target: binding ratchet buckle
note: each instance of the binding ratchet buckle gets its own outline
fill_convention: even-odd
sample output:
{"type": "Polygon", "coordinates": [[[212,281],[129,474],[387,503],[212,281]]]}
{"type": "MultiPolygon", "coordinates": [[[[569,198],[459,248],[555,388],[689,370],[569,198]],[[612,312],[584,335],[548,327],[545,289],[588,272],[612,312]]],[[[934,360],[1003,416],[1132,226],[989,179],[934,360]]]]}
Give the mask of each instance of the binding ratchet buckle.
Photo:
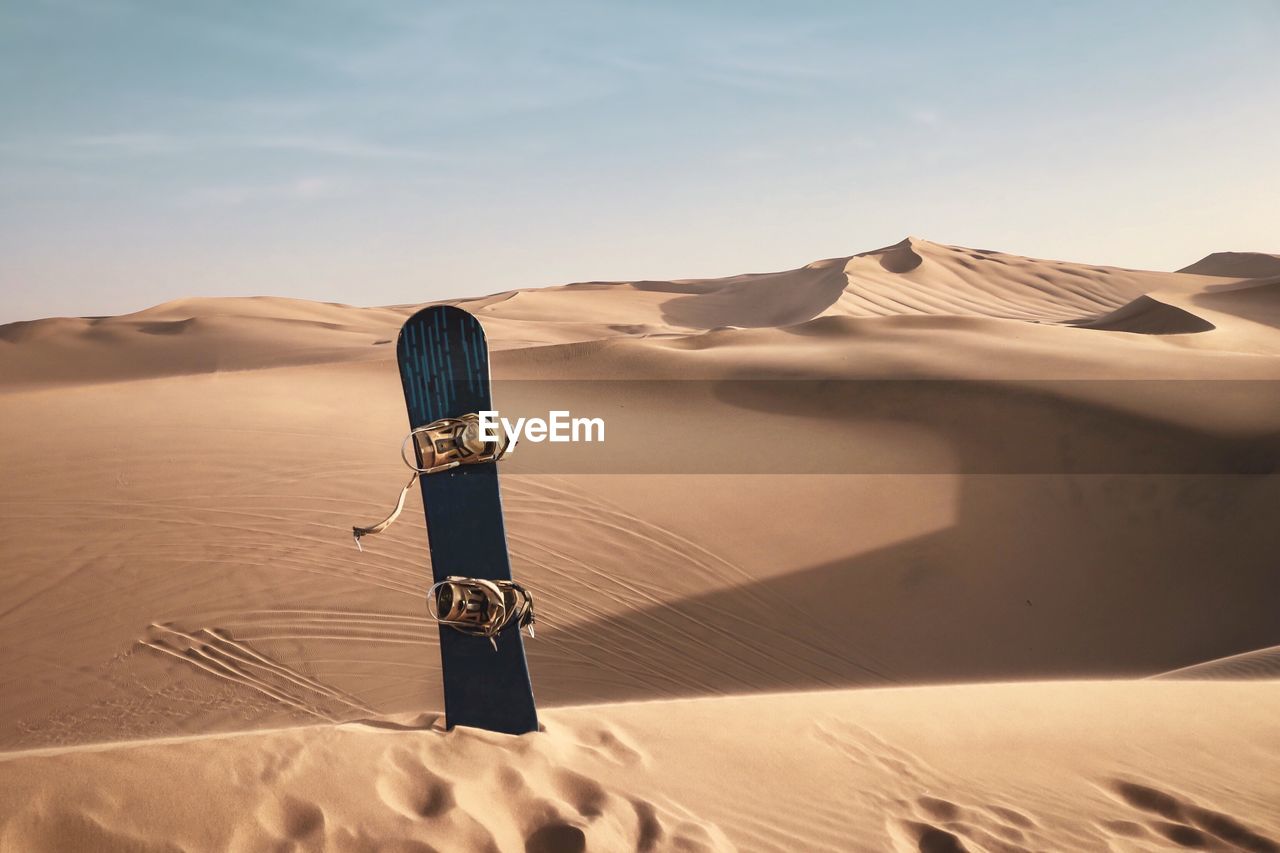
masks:
{"type": "Polygon", "coordinates": [[[442,472],[464,465],[495,462],[501,458],[510,446],[510,437],[501,426],[497,427],[497,440],[485,441],[481,434],[478,414],[469,413],[456,418],[443,418],[412,430],[401,443],[401,458],[414,473],[402,489],[395,507],[385,519],[373,525],[353,528],[353,536],[358,549],[363,550],[360,541],[362,536],[380,533],[396,520],[403,509],[408,493],[420,476],[442,472]],[[415,458],[410,458],[409,449],[411,441],[415,448],[415,458]]]}
{"type": "Polygon", "coordinates": [[[412,430],[402,442],[401,453],[402,459],[417,475],[436,473],[462,465],[498,461],[509,447],[510,437],[498,426],[498,440],[485,442],[480,434],[479,415],[470,413],[457,418],[443,418],[412,430]],[[419,462],[409,458],[408,450],[411,440],[415,443],[419,462]]]}
{"type": "Polygon", "coordinates": [[[445,625],[467,635],[488,638],[496,652],[497,646],[496,639],[503,629],[514,622],[518,626],[517,630],[526,629],[530,638],[535,637],[534,628],[535,619],[532,594],[515,581],[450,576],[430,587],[427,594],[428,611],[438,624],[445,625]]]}

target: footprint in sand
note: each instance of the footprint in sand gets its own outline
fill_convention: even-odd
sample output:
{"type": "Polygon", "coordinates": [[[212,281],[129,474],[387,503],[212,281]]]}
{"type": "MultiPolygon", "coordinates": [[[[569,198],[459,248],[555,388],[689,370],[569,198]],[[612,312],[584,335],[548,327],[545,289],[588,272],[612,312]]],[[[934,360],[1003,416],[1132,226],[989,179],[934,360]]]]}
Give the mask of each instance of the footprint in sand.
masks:
{"type": "Polygon", "coordinates": [[[400,767],[379,777],[375,783],[378,796],[389,807],[408,818],[428,820],[438,818],[456,806],[452,784],[436,776],[424,767],[413,769],[400,767]]]}
{"type": "Polygon", "coordinates": [[[567,769],[558,769],[551,775],[558,795],[573,807],[582,816],[589,819],[600,817],[604,812],[609,795],[601,785],[588,777],[567,769]]]}
{"type": "Polygon", "coordinates": [[[925,795],[899,805],[906,807],[908,815],[890,822],[889,834],[897,840],[900,848],[918,850],[924,853],[945,853],[974,849],[1002,853],[1051,848],[1034,830],[1036,823],[1028,817],[1006,806],[988,805],[964,806],[936,796],[925,795]]]}
{"type": "Polygon", "coordinates": [[[619,732],[603,727],[562,728],[553,724],[551,731],[515,738],[466,729],[437,733],[389,750],[380,763],[381,770],[374,784],[380,800],[398,815],[413,822],[404,826],[408,834],[421,838],[468,838],[468,848],[537,851],[623,850],[648,851],[663,849],[709,851],[728,848],[720,829],[684,814],[677,819],[648,799],[610,789],[598,779],[565,765],[587,759],[611,765],[633,766],[643,759],[619,732]]]}
{"type": "Polygon", "coordinates": [[[554,823],[540,827],[528,836],[525,841],[525,853],[579,853],[586,850],[586,836],[582,829],[568,824],[554,823]]]}
{"type": "Polygon", "coordinates": [[[323,831],[326,823],[324,812],[315,804],[299,798],[287,795],[283,797],[267,799],[259,808],[257,812],[258,821],[266,831],[276,838],[298,841],[303,840],[323,831]]]}
{"type": "MultiPolygon", "coordinates": [[[[1151,786],[1124,779],[1112,779],[1107,788],[1108,792],[1129,806],[1143,813],[1140,824],[1160,837],[1184,848],[1241,850],[1250,853],[1280,853],[1280,843],[1253,830],[1234,817],[1197,804],[1186,797],[1166,792],[1151,786]]],[[[1113,822],[1110,827],[1117,832],[1116,823],[1138,826],[1135,822],[1113,822]]]]}
{"type": "Polygon", "coordinates": [[[606,724],[576,732],[578,746],[593,753],[601,756],[620,766],[631,766],[645,763],[647,758],[638,748],[629,743],[621,733],[606,724]]]}

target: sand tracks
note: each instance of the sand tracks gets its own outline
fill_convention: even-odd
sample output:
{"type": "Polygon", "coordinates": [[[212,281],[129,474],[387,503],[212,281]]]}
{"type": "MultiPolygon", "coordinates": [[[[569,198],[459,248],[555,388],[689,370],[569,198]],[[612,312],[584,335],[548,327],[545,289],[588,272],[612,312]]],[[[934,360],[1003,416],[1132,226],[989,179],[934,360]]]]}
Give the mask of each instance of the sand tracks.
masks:
{"type": "Polygon", "coordinates": [[[314,717],[332,722],[358,714],[373,714],[372,710],[354,697],[308,676],[257,651],[247,644],[236,640],[224,629],[206,628],[190,633],[169,625],[149,625],[147,638],[139,641],[143,646],[183,661],[202,672],[259,693],[280,704],[314,717]]]}
{"type": "MultiPolygon", "coordinates": [[[[689,651],[696,659],[725,657],[740,648],[744,661],[773,656],[767,637],[754,636],[752,625],[730,612],[712,614],[710,637],[697,618],[680,610],[680,602],[729,586],[752,598],[751,578],[741,568],[678,533],[551,478],[508,478],[504,483],[512,559],[517,575],[538,592],[539,640],[528,644],[541,698],[553,704],[596,697],[607,684],[587,685],[577,673],[597,674],[612,670],[620,692],[654,697],[698,693],[702,679],[695,668],[664,670],[651,659],[654,642],[666,646],[682,637],[700,646],[689,651]]],[[[336,577],[374,592],[367,600],[381,608],[302,607],[295,588],[272,595],[270,608],[192,611],[150,626],[140,644],[170,660],[180,661],[201,677],[215,679],[268,700],[290,718],[341,720],[416,707],[440,707],[436,629],[420,603],[431,576],[420,522],[414,519],[373,543],[364,555],[348,554],[354,568],[348,572],[329,560],[276,562],[277,569],[336,577]],[[416,598],[410,612],[398,612],[398,600],[416,598]]],[[[759,598],[752,612],[787,606],[759,598]]],[[[767,678],[768,666],[754,662],[758,680],[767,678]]]]}

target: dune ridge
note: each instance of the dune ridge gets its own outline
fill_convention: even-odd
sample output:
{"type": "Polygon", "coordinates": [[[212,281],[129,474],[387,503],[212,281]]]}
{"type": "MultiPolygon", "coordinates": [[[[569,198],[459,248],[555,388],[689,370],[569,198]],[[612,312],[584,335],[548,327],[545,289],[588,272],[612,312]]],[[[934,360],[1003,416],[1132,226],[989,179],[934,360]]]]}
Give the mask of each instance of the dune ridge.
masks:
{"type": "MultiPolygon", "coordinates": [[[[1034,259],[991,251],[947,246],[911,236],[895,245],[851,256],[815,262],[795,270],[718,279],[582,283],[449,301],[481,315],[498,350],[620,339],[673,339],[731,328],[783,328],[825,317],[904,319],[914,317],[1003,319],[1136,334],[1192,335],[1214,329],[1213,323],[1196,315],[1195,301],[1175,307],[1162,300],[1166,294],[1196,294],[1221,283],[1221,278],[1205,274],[1147,272],[1034,259]]],[[[119,317],[55,318],[0,325],[0,389],[252,369],[264,365],[376,361],[388,356],[379,348],[393,342],[400,323],[420,305],[370,308],[269,297],[184,298],[119,317]]]]}
{"type": "Polygon", "coordinates": [[[1198,261],[1178,271],[1183,273],[1238,278],[1266,278],[1280,275],[1280,255],[1255,252],[1218,252],[1210,254],[1198,261]]]}
{"type": "Polygon", "coordinates": [[[1197,680],[1208,679],[1231,680],[1272,679],[1280,678],[1280,646],[1267,647],[1200,663],[1163,673],[1153,677],[1164,679],[1186,679],[1197,680]]]}
{"type": "Polygon", "coordinates": [[[1185,310],[1144,295],[1107,314],[1088,321],[1074,324],[1081,328],[1148,334],[1190,334],[1214,330],[1214,324],[1185,310]]]}

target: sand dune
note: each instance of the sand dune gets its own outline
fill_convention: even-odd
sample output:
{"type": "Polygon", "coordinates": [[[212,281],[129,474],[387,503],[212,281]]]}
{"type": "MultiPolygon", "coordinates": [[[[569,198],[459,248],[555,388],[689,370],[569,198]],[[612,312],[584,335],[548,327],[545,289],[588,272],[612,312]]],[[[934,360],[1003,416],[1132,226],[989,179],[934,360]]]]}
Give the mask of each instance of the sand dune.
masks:
{"type": "Polygon", "coordinates": [[[558,709],[546,715],[545,732],[518,738],[462,729],[445,734],[423,718],[14,754],[0,758],[0,845],[26,851],[276,849],[358,851],[795,850],[821,851],[1199,849],[1271,852],[1280,849],[1280,818],[1271,807],[1280,791],[1280,754],[1270,733],[1280,684],[1068,683],[789,694],[558,709]],[[181,789],[207,796],[174,796],[173,766],[184,767],[181,789]],[[1244,755],[1255,772],[1241,774],[1233,756],[1244,755]]]}
{"type": "Polygon", "coordinates": [[[1230,680],[1273,679],[1280,678],[1280,646],[1273,646],[1205,662],[1182,668],[1156,676],[1158,678],[1204,680],[1230,680]]]}
{"type": "MultiPolygon", "coordinates": [[[[848,257],[819,261],[792,271],[701,280],[584,283],[452,301],[481,315],[498,350],[612,339],[685,338],[692,334],[730,328],[781,328],[823,317],[976,317],[1062,324],[1145,334],[1193,334],[1214,328],[1191,308],[1151,306],[1147,294],[1195,294],[1222,284],[1214,275],[1147,272],[1033,259],[990,251],[947,246],[909,237],[896,245],[848,257]]],[[[399,326],[416,305],[373,309],[266,297],[213,299],[180,299],[133,314],[98,318],[58,318],[0,325],[0,384],[7,388],[252,369],[264,366],[386,360],[380,348],[392,342],[399,326]]]]}
{"type": "Polygon", "coordinates": [[[0,326],[0,385],[8,388],[99,381],[126,381],[147,377],[255,369],[265,365],[314,364],[351,360],[386,360],[379,347],[394,344],[395,335],[410,309],[363,309],[291,299],[259,298],[180,299],[120,317],[45,319],[0,326]]]}
{"type": "Polygon", "coordinates": [[[416,496],[403,521],[357,553],[349,526],[381,516],[402,480],[403,407],[391,340],[414,306],[364,308],[279,299],[183,299],[119,318],[59,318],[0,326],[0,595],[0,847],[130,849],[393,849],[470,849],[490,838],[501,849],[555,849],[582,839],[594,849],[1149,849],[1176,842],[1209,849],[1274,849],[1275,745],[1263,725],[1278,709],[1272,684],[991,685],[1004,680],[1272,677],[1277,634],[1275,553],[1280,552],[1280,280],[1219,273],[1158,273],[1039,260],[915,239],[785,272],[706,280],[598,282],[456,300],[480,316],[493,342],[499,406],[531,415],[562,407],[608,417],[610,440],[600,447],[529,445],[501,464],[513,566],[539,596],[539,632],[528,653],[549,730],[520,742],[416,730],[405,719],[441,708],[436,631],[421,609],[430,571],[416,496]],[[135,799],[94,798],[79,779],[108,779],[135,799]],[[253,736],[211,734],[302,726],[253,736]]]}
{"type": "Polygon", "coordinates": [[[1076,325],[1083,328],[1144,334],[1190,334],[1214,330],[1215,326],[1205,319],[1185,310],[1144,295],[1137,298],[1118,309],[1102,316],[1076,325]]]}
{"type": "Polygon", "coordinates": [[[1251,252],[1220,252],[1210,254],[1199,261],[1180,270],[1181,273],[1239,278],[1266,278],[1280,275],[1280,255],[1251,252]]]}
{"type": "Polygon", "coordinates": [[[954,316],[978,316],[1048,322],[1078,322],[1108,314],[1146,293],[1158,289],[1195,287],[1198,283],[1173,274],[1142,272],[1116,268],[1038,260],[991,251],[945,246],[910,237],[896,245],[850,258],[844,267],[850,283],[838,301],[825,312],[861,316],[928,314],[954,316]]]}
{"type": "Polygon", "coordinates": [[[1227,313],[1254,323],[1280,329],[1280,279],[1257,282],[1247,282],[1210,288],[1195,294],[1190,298],[1197,306],[1227,313]]]}
{"type": "Polygon", "coordinates": [[[710,330],[728,326],[746,328],[788,326],[821,316],[876,317],[914,315],[991,317],[1048,322],[1084,322],[1107,314],[1154,290],[1188,292],[1221,282],[1203,275],[1149,272],[1033,259],[991,251],[947,246],[910,236],[896,245],[847,257],[818,261],[788,272],[737,276],[723,279],[579,284],[518,293],[482,308],[484,318],[554,324],[570,317],[575,325],[585,319],[626,327],[633,332],[710,330]]]}

